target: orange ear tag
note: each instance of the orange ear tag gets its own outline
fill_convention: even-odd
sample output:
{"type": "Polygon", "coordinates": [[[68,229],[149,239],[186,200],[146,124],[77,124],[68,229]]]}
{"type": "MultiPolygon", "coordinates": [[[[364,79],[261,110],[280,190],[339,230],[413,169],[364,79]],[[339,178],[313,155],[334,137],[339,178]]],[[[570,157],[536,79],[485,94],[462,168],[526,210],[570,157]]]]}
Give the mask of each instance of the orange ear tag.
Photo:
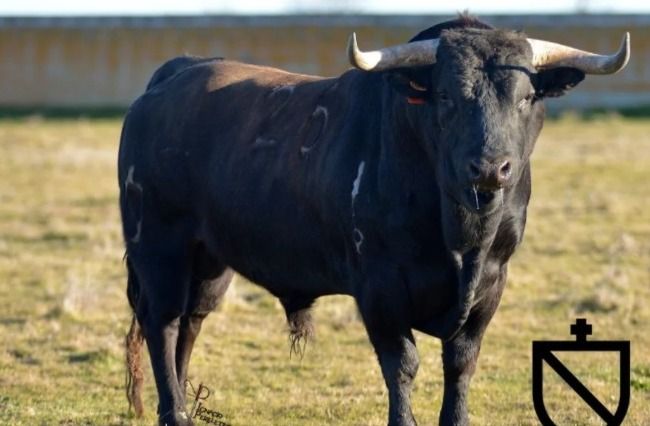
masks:
{"type": "Polygon", "coordinates": [[[421,98],[412,97],[408,97],[406,98],[408,103],[414,105],[421,105],[425,103],[425,100],[421,98]]]}

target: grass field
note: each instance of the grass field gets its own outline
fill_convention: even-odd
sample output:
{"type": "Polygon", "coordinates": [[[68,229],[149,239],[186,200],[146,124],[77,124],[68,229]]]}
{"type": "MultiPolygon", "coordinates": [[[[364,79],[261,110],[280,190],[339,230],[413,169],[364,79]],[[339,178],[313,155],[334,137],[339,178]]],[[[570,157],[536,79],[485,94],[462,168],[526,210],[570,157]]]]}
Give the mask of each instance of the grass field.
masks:
{"type": "MultiPolygon", "coordinates": [[[[0,120],[0,425],[91,425],[119,424],[154,425],[157,394],[147,361],[144,420],[135,420],[128,414],[124,390],[123,339],[130,317],[125,296],[125,278],[119,220],[115,164],[120,127],[120,120],[47,120],[31,118],[0,120]]],[[[594,326],[594,339],[630,339],[632,347],[632,397],[626,425],[650,425],[650,137],[650,121],[606,117],[588,121],[567,117],[547,124],[533,156],[533,192],[525,241],[511,262],[510,277],[501,306],[487,332],[470,395],[471,418],[474,425],[537,425],[531,398],[531,340],[567,340],[570,323],[578,316],[586,316],[594,326]]],[[[204,406],[221,412],[232,425],[383,425],[387,416],[386,393],[377,362],[350,297],[327,297],[316,302],[316,340],[309,344],[304,359],[291,358],[283,312],[278,302],[254,285],[237,278],[223,306],[206,320],[190,368],[191,381],[209,386],[213,392],[204,406]]],[[[421,364],[413,395],[414,412],[421,425],[437,424],[442,385],[440,346],[437,340],[417,334],[421,364]]],[[[617,358],[591,355],[561,357],[606,404],[615,405],[618,398],[617,358]]],[[[558,378],[548,374],[546,402],[558,425],[602,424],[558,378]]]]}

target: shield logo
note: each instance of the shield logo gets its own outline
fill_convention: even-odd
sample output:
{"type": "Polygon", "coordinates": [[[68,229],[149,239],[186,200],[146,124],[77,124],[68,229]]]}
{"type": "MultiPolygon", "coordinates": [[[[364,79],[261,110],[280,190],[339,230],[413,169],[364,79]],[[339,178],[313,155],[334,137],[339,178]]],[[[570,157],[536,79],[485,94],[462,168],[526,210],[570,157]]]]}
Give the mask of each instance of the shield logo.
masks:
{"type": "Polygon", "coordinates": [[[630,397],[630,341],[587,341],[587,335],[592,335],[592,326],[583,318],[579,318],[570,328],[572,334],[576,336],[576,341],[533,341],[532,366],[532,384],[534,408],[543,426],[555,426],[544,404],[543,391],[543,368],[545,364],[554,370],[589,406],[609,426],[621,424],[627,413],[630,397]],[[619,393],[619,403],[614,413],[609,410],[553,353],[562,351],[583,352],[618,352],[620,368],[619,393]]]}

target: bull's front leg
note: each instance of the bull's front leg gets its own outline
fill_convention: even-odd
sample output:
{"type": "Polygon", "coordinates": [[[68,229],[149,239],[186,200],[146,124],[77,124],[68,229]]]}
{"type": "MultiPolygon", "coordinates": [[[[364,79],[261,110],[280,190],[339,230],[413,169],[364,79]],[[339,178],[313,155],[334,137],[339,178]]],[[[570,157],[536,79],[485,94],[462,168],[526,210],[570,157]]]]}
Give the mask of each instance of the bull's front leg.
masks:
{"type": "Polygon", "coordinates": [[[388,426],[414,426],[416,422],[411,410],[410,397],[412,387],[419,365],[419,359],[414,339],[411,333],[399,336],[387,336],[368,331],[377,355],[388,391],[389,401],[388,426]]]}
{"type": "Polygon", "coordinates": [[[470,380],[474,372],[480,348],[480,337],[460,334],[451,341],[443,342],[444,394],[442,408],[440,415],[440,425],[448,426],[464,426],[469,424],[467,397],[470,380]]]}
{"type": "Polygon", "coordinates": [[[415,426],[416,422],[411,410],[410,395],[412,387],[419,365],[419,359],[413,334],[406,320],[408,311],[403,310],[406,306],[399,302],[403,296],[388,297],[384,292],[380,295],[374,294],[365,296],[360,304],[360,309],[371,342],[375,350],[388,391],[389,400],[388,421],[388,426],[415,426]]]}
{"type": "Polygon", "coordinates": [[[470,381],[474,373],[484,332],[498,305],[505,281],[505,271],[487,294],[472,310],[466,322],[457,334],[450,340],[444,341],[442,346],[443,352],[442,356],[444,375],[444,389],[443,402],[440,417],[440,425],[447,426],[469,426],[468,403],[467,398],[470,381]]]}

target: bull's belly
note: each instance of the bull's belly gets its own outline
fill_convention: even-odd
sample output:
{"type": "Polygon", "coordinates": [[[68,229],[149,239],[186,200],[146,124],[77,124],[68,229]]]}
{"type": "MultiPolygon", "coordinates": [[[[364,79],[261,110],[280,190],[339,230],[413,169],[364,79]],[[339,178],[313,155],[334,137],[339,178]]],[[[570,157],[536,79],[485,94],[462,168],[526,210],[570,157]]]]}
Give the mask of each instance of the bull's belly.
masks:
{"type": "Polygon", "coordinates": [[[348,275],[344,242],[338,240],[334,234],[323,228],[323,224],[311,222],[306,217],[278,218],[269,210],[259,209],[255,211],[265,211],[264,217],[254,217],[248,212],[228,211],[219,216],[213,216],[200,237],[211,252],[232,269],[279,297],[299,296],[306,297],[317,297],[330,294],[351,294],[351,285],[348,275]]]}
{"type": "Polygon", "coordinates": [[[259,251],[243,255],[230,251],[226,256],[226,262],[234,270],[253,282],[263,287],[273,294],[278,297],[315,298],[326,295],[337,294],[351,294],[351,287],[349,282],[338,266],[330,263],[319,262],[316,258],[308,258],[304,254],[290,251],[285,252],[285,256],[280,257],[267,252],[259,251]]]}

